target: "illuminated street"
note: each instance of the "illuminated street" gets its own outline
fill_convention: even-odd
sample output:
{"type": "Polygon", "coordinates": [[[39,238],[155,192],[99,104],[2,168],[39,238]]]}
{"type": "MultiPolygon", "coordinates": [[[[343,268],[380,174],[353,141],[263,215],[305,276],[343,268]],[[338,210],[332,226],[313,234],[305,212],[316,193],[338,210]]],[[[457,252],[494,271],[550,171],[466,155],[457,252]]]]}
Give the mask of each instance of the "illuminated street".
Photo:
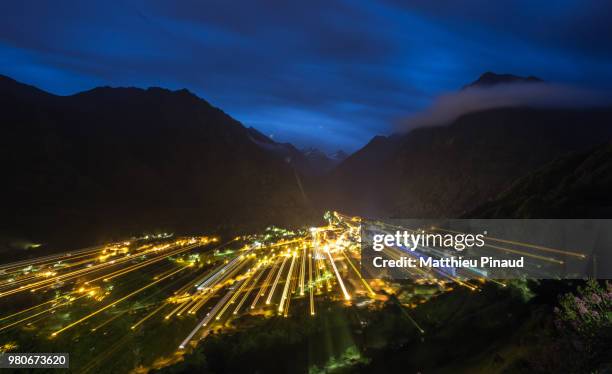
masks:
{"type": "Polygon", "coordinates": [[[94,370],[122,350],[121,340],[104,349],[106,334],[119,329],[137,336],[156,329],[156,338],[170,339],[158,358],[167,357],[169,362],[194,346],[213,329],[222,329],[242,314],[287,316],[293,313],[292,304],[303,300],[311,316],[316,316],[319,300],[325,299],[339,302],[347,306],[366,300],[384,300],[385,296],[378,293],[385,283],[369,284],[359,273],[359,219],[336,215],[329,225],[294,232],[272,227],[261,234],[231,238],[207,237],[174,238],[169,235],[157,235],[5,264],[0,267],[0,298],[3,314],[0,318],[0,341],[7,347],[22,347],[25,336],[41,347],[70,344],[95,337],[93,349],[100,349],[100,353],[82,369],[94,370]]]}
{"type": "MultiPolygon", "coordinates": [[[[145,340],[156,343],[156,349],[147,350],[148,357],[138,366],[162,367],[178,360],[212,332],[240,329],[240,317],[247,315],[269,317],[287,317],[297,312],[316,317],[322,302],[360,308],[366,305],[374,309],[388,300],[389,295],[398,293],[401,284],[382,279],[368,280],[361,276],[361,218],[328,211],[325,217],[328,225],[293,231],[270,227],[262,233],[228,239],[209,236],[175,238],[168,234],[151,236],[6,264],[0,267],[0,302],[4,313],[0,318],[0,338],[5,350],[21,348],[23,339],[31,339],[32,348],[39,350],[78,346],[84,341],[91,345],[87,349],[97,352],[89,362],[82,362],[82,371],[92,371],[121,355],[126,346],[145,340]],[[106,341],[116,334],[125,335],[123,339],[106,341]]],[[[406,270],[413,279],[410,283],[430,290],[417,303],[423,303],[430,297],[458,286],[476,292],[486,282],[479,269],[468,268],[466,277],[453,270],[428,271],[416,268],[406,270]]],[[[514,242],[524,246],[521,254],[556,265],[564,261],[547,255],[585,257],[580,254],[539,247],[547,256],[523,252],[533,246],[514,242]]],[[[413,253],[401,247],[386,247],[384,253],[387,258],[396,259],[403,255],[424,256],[427,247],[413,253]]],[[[405,316],[421,335],[426,332],[407,310],[416,306],[417,300],[403,302],[405,316]]],[[[502,239],[487,238],[491,250],[515,252],[519,250],[492,244],[502,239]]],[[[369,222],[385,233],[397,228],[380,222],[369,222]]],[[[498,286],[506,287],[505,283],[492,279],[498,286]]]]}

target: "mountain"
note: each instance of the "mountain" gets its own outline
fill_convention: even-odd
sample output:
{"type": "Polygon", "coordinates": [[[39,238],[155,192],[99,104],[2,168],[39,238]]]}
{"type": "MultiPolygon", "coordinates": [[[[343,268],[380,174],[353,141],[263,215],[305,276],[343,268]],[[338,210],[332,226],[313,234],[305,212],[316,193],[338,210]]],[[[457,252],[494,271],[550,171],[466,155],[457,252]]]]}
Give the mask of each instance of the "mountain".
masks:
{"type": "Polygon", "coordinates": [[[312,169],[316,175],[322,175],[330,171],[344,160],[348,155],[344,151],[340,150],[335,152],[331,154],[327,154],[320,150],[313,147],[310,147],[303,150],[302,151],[305,157],[308,161],[312,169]]]}
{"type": "Polygon", "coordinates": [[[539,78],[533,76],[523,77],[510,74],[498,74],[491,72],[484,72],[478,79],[471,83],[463,87],[463,89],[474,88],[486,88],[498,85],[502,85],[518,83],[541,83],[544,81],[539,78]]]}
{"type": "Polygon", "coordinates": [[[275,157],[282,160],[293,167],[301,175],[309,179],[313,177],[319,177],[331,170],[348,156],[344,151],[340,150],[329,155],[313,147],[311,147],[301,150],[289,143],[282,143],[276,142],[253,127],[248,127],[248,131],[251,138],[255,143],[275,157]]]}
{"type": "Polygon", "coordinates": [[[486,218],[574,218],[578,217],[605,218],[612,217],[612,143],[607,143],[586,151],[572,153],[548,163],[537,170],[518,179],[505,191],[493,200],[485,203],[465,216],[471,217],[486,218]]]}
{"type": "Polygon", "coordinates": [[[429,218],[427,217],[456,217],[471,211],[487,201],[494,198],[517,178],[568,152],[583,150],[612,138],[612,109],[544,109],[518,107],[514,108],[498,108],[465,114],[446,126],[417,128],[405,134],[396,134],[388,137],[378,136],[332,171],[328,181],[318,192],[322,206],[368,216],[429,218]]]}
{"type": "Polygon", "coordinates": [[[290,143],[282,143],[276,142],[253,127],[249,127],[247,130],[250,139],[262,149],[273,157],[285,163],[302,174],[309,175],[312,173],[311,166],[303,153],[290,143]]]}
{"type": "Polygon", "coordinates": [[[0,122],[2,126],[0,157],[3,179],[0,189],[4,214],[0,222],[0,233],[25,237],[36,241],[89,242],[123,237],[144,231],[165,230],[187,233],[257,225],[301,223],[308,211],[305,195],[293,168],[264,149],[253,138],[253,132],[217,108],[186,90],[178,90],[101,87],[69,96],[56,96],[0,75],[0,122]]]}
{"type": "Polygon", "coordinates": [[[349,154],[348,154],[342,150],[339,150],[329,155],[330,158],[339,163],[343,161],[347,158],[348,158],[349,154]]]}

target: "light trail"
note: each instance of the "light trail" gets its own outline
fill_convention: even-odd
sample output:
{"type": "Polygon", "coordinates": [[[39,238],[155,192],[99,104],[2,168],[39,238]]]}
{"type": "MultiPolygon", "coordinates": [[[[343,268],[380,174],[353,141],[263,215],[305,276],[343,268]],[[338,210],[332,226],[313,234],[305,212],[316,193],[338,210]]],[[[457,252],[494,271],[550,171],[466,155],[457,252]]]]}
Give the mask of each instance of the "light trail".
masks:
{"type": "Polygon", "coordinates": [[[182,306],[179,309],[176,314],[177,317],[181,316],[183,312],[184,312],[197,302],[197,299],[192,299],[190,300],[189,300],[182,306]]]}
{"type": "MultiPolygon", "coordinates": [[[[323,276],[323,281],[325,282],[327,291],[328,292],[332,291],[332,284],[330,278],[331,273],[327,267],[327,263],[322,257],[319,261],[321,268],[323,276]]],[[[322,253],[325,253],[325,249],[324,252],[322,253]]]]}
{"type": "Polygon", "coordinates": [[[81,254],[98,251],[104,247],[100,246],[96,246],[77,251],[70,252],[47,256],[34,259],[28,259],[6,264],[0,266],[0,270],[5,270],[24,266],[26,267],[32,265],[39,265],[42,263],[51,263],[55,262],[59,259],[65,258],[70,259],[82,257],[90,254],[86,254],[82,256],[74,256],[73,254],[81,255],[81,254]]]}
{"type": "Polygon", "coordinates": [[[163,318],[168,319],[169,319],[183,307],[188,301],[184,301],[186,302],[179,303],[179,305],[177,306],[163,318]]]}
{"type": "Polygon", "coordinates": [[[54,337],[65,331],[94,316],[123,301],[164,280],[186,269],[187,268],[181,268],[176,271],[164,277],[152,282],[147,285],[136,290],[125,296],[86,316],[52,333],[50,337],[54,337]]]}
{"type": "Polygon", "coordinates": [[[355,272],[357,276],[364,285],[370,296],[375,296],[376,294],[367,282],[362,276],[358,269],[356,267],[352,262],[344,250],[340,250],[344,256],[346,260],[355,272]]]}
{"type": "MultiPolygon", "coordinates": [[[[7,280],[0,284],[0,289],[13,288],[21,284],[27,283],[32,280],[40,278],[41,276],[40,269],[39,271],[33,272],[29,276],[20,277],[16,280],[11,281],[7,280]]],[[[53,269],[55,272],[44,267],[45,272],[41,274],[51,273],[50,274],[54,273],[57,274],[57,271],[63,271],[70,268],[91,263],[94,259],[87,259],[74,263],[70,263],[67,265],[60,268],[62,269],[53,269]]],[[[19,272],[18,270],[11,274],[11,275],[19,272]]],[[[1,275],[6,275],[5,273],[1,275]]]]}
{"type": "Polygon", "coordinates": [[[195,304],[189,312],[189,314],[195,314],[205,303],[207,301],[216,294],[216,293],[227,281],[227,280],[232,278],[234,274],[238,272],[242,267],[244,267],[247,262],[248,261],[244,261],[227,273],[223,272],[222,276],[219,277],[214,283],[210,283],[210,286],[202,290],[198,289],[201,295],[201,300],[195,304]]]}
{"type": "Polygon", "coordinates": [[[564,261],[558,260],[553,258],[537,255],[522,251],[493,245],[491,244],[485,244],[485,247],[491,248],[502,251],[521,255],[528,257],[539,259],[548,262],[555,263],[560,265],[564,264],[564,261]]]}
{"type": "Polygon", "coordinates": [[[296,254],[293,254],[287,277],[279,305],[278,310],[278,311],[282,313],[283,311],[285,300],[287,299],[287,295],[289,290],[291,277],[296,259],[296,254]]]}
{"type": "Polygon", "coordinates": [[[166,303],[162,303],[162,305],[161,305],[148,314],[143,318],[136,323],[131,326],[130,328],[133,330],[134,330],[139,326],[152,317],[159,312],[165,307],[168,305],[166,303]]]}
{"type": "MultiPolygon", "coordinates": [[[[251,279],[254,279],[252,283],[254,284],[251,288],[244,292],[244,294],[242,298],[233,312],[234,315],[238,314],[239,311],[249,296],[252,291],[254,290],[256,285],[258,281],[262,276],[264,272],[263,268],[262,266],[262,270],[258,273],[256,278],[251,277],[251,279]]],[[[257,271],[258,269],[254,270],[257,271]]]]}
{"type": "MultiPolygon", "coordinates": [[[[84,275],[102,270],[109,267],[113,267],[117,265],[134,259],[135,257],[126,256],[121,259],[106,263],[102,263],[74,271],[45,280],[32,283],[26,286],[21,286],[15,289],[1,293],[0,294],[0,298],[28,290],[39,290],[47,287],[59,281],[68,281],[84,275]]],[[[181,248],[175,251],[169,253],[165,253],[166,257],[179,254],[193,249],[195,247],[187,247],[185,248],[181,248]]]]}
{"type": "MultiPolygon", "coordinates": [[[[246,265],[247,261],[243,261],[228,272],[222,272],[222,275],[216,279],[214,283],[210,283],[208,288],[204,288],[204,292],[211,290],[203,296],[201,296],[201,300],[195,303],[195,305],[189,310],[189,314],[195,314],[210,298],[216,294],[216,293],[223,285],[227,280],[232,278],[240,269],[246,265]]],[[[200,289],[197,290],[200,291],[200,289]]],[[[187,307],[184,308],[187,309],[187,307]]]]}
{"type": "MultiPolygon", "coordinates": [[[[123,331],[139,331],[130,338],[118,340],[124,344],[103,352],[96,360],[96,365],[103,363],[99,358],[113,355],[117,347],[126,347],[144,336],[160,335],[171,337],[165,332],[192,320],[185,315],[195,316],[199,322],[171,342],[172,348],[178,346],[181,350],[207,336],[213,329],[240,328],[244,320],[238,316],[250,314],[271,318],[288,317],[300,313],[308,313],[312,316],[320,312],[316,303],[320,300],[352,307],[355,313],[366,305],[375,303],[377,309],[386,303],[384,295],[376,293],[379,288],[393,294],[398,285],[381,280],[369,282],[359,268],[360,224],[366,220],[335,214],[326,226],[290,231],[275,227],[263,233],[241,236],[214,248],[197,250],[214,240],[192,238],[172,240],[156,240],[152,243],[124,244],[119,243],[4,265],[12,273],[0,272],[0,297],[7,297],[10,306],[13,295],[31,301],[20,310],[7,310],[0,331],[21,325],[24,332],[35,334],[39,327],[46,338],[49,332],[52,337],[72,331],[75,337],[104,327],[104,333],[119,334],[123,331]],[[121,312],[109,309],[129,299],[131,303],[121,312]],[[95,295],[90,295],[88,285],[99,285],[95,295]],[[63,321],[69,315],[81,317],[63,321]],[[116,290],[126,290],[115,296],[116,290]],[[360,296],[354,304],[349,301],[360,296]]],[[[480,273],[468,270],[457,274],[449,269],[431,270],[415,269],[402,269],[416,279],[415,285],[433,286],[433,295],[450,290],[456,285],[478,291],[485,282],[503,283],[487,279],[480,273]]],[[[400,247],[386,249],[383,253],[393,260],[404,256],[422,256],[404,252],[400,247]]],[[[423,334],[423,330],[404,308],[416,305],[411,302],[400,306],[405,316],[423,334]]],[[[443,252],[434,249],[427,256],[442,256],[443,252]]],[[[509,252],[516,249],[498,246],[498,250],[509,252]]],[[[513,246],[519,242],[506,241],[513,246]]]]}
{"type": "Polygon", "coordinates": [[[81,299],[89,295],[85,294],[57,305],[50,308],[37,313],[30,316],[1,327],[0,326],[0,331],[2,331],[12,327],[20,324],[37,316],[39,316],[45,314],[54,310],[58,308],[72,303],[77,300],[81,299]]]}
{"type": "Polygon", "coordinates": [[[248,278],[246,278],[241,281],[240,286],[238,290],[234,289],[229,291],[228,293],[233,295],[221,310],[216,317],[216,320],[219,320],[225,312],[229,307],[235,300],[237,298],[244,287],[248,278]]]}
{"type": "Polygon", "coordinates": [[[347,301],[351,299],[351,297],[346,288],[337,268],[333,258],[329,249],[330,248],[326,248],[325,251],[329,257],[330,262],[336,275],[339,284],[341,288],[344,295],[345,300],[347,300],[347,301]]]}
{"type": "MultiPolygon", "coordinates": [[[[498,238],[489,236],[485,236],[485,240],[490,240],[508,244],[517,245],[521,246],[535,249],[546,252],[559,254],[576,257],[584,259],[587,257],[585,254],[578,252],[562,250],[538,245],[505,239],[498,238]]],[[[445,229],[434,227],[433,230],[449,232],[453,233],[462,234],[461,232],[445,229]]]]}
{"type": "Polygon", "coordinates": [[[301,255],[302,253],[301,260],[302,258],[301,265],[299,278],[300,296],[304,296],[305,283],[305,265],[306,259],[307,249],[305,246],[302,248],[301,255]]]}
{"type": "Polygon", "coordinates": [[[199,309],[213,296],[212,292],[203,296],[199,296],[199,300],[197,302],[188,312],[188,314],[196,314],[199,309]]]}
{"type": "Polygon", "coordinates": [[[178,348],[180,350],[184,349],[189,342],[200,329],[208,324],[212,319],[216,313],[225,303],[231,295],[231,293],[227,293],[213,308],[196,326],[187,336],[181,343],[178,348]]]}
{"type": "Polygon", "coordinates": [[[265,295],[265,292],[272,277],[279,260],[279,258],[276,258],[273,263],[263,284],[261,287],[259,292],[257,292],[256,296],[253,301],[250,307],[250,309],[255,309],[256,305],[260,298],[261,297],[265,295]]]}
{"type": "Polygon", "coordinates": [[[319,247],[318,235],[318,231],[315,227],[311,229],[312,237],[312,244],[314,251],[314,257],[315,277],[315,281],[317,289],[319,292],[321,289],[320,280],[321,276],[320,273],[319,254],[318,245],[319,247]]]}
{"type": "MultiPolygon", "coordinates": [[[[314,295],[314,291],[315,285],[314,287],[312,276],[313,276],[312,269],[313,264],[312,263],[312,250],[309,251],[308,259],[309,287],[309,297],[310,311],[310,315],[313,316],[315,315],[314,295]]],[[[307,248],[311,250],[312,247],[307,248]]]]}
{"type": "MultiPolygon", "coordinates": [[[[409,269],[422,273],[423,277],[427,277],[428,272],[431,273],[436,273],[455,282],[460,285],[465,287],[473,291],[475,291],[479,288],[465,282],[458,278],[446,272],[436,268],[434,269],[428,269],[428,271],[417,267],[418,268],[413,268],[409,269]]],[[[396,260],[400,260],[400,254],[407,254],[412,256],[414,255],[411,251],[410,253],[402,251],[396,248],[387,248],[393,250],[394,250],[398,253],[393,253],[392,251],[386,252],[390,257],[396,260]]]]}
{"type": "Polygon", "coordinates": [[[276,277],[269,292],[268,296],[266,300],[266,305],[270,304],[271,301],[278,283],[283,271],[285,265],[289,257],[285,255],[281,265],[276,277]]]}
{"type": "Polygon", "coordinates": [[[79,291],[74,291],[66,294],[39,304],[35,305],[31,307],[12,314],[4,317],[0,318],[0,322],[1,321],[26,313],[30,311],[41,307],[48,304],[56,302],[60,299],[67,297],[67,296],[78,292],[79,291]]]}
{"type": "Polygon", "coordinates": [[[218,278],[238,264],[243,258],[243,256],[238,256],[221,268],[218,271],[211,275],[206,277],[200,281],[196,282],[196,289],[201,290],[207,288],[211,284],[218,278]]]}
{"type": "Polygon", "coordinates": [[[131,265],[126,268],[117,270],[107,274],[89,280],[85,283],[92,283],[101,280],[107,282],[113,279],[130,273],[135,270],[143,268],[155,263],[165,260],[167,260],[169,256],[162,256],[144,261],[141,263],[131,265]]]}

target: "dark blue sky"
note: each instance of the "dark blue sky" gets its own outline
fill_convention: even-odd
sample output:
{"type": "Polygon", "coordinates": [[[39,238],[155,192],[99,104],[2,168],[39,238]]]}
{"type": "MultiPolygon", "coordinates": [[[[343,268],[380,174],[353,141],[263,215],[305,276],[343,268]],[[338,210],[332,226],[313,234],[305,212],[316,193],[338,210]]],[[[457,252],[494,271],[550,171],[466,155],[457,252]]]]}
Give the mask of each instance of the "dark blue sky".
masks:
{"type": "Polygon", "coordinates": [[[351,151],[363,145],[374,135],[390,133],[398,121],[426,108],[436,96],[459,88],[488,70],[538,76],[546,80],[605,90],[612,89],[612,2],[575,0],[535,1],[445,0],[391,1],[209,1],[203,0],[169,1],[144,0],[108,1],[20,1],[0,3],[0,73],[58,94],[69,94],[101,85],[181,88],[186,87],[246,124],[254,126],[280,141],[289,141],[301,146],[313,145],[328,150],[340,148],[351,151]]]}

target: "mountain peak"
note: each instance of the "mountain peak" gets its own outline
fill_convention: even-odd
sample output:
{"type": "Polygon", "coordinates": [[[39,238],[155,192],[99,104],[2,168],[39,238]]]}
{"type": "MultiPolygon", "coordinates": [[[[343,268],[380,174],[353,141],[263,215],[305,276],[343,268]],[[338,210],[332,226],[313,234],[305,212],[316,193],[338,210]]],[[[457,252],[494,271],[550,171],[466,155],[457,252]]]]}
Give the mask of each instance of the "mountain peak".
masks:
{"type": "Polygon", "coordinates": [[[338,150],[330,155],[330,157],[334,159],[339,161],[343,161],[345,159],[349,156],[346,152],[342,150],[338,150]]]}
{"type": "Polygon", "coordinates": [[[251,126],[247,128],[247,131],[249,135],[254,140],[261,143],[266,144],[275,144],[276,142],[266,135],[262,133],[254,127],[251,126]]]}
{"type": "Polygon", "coordinates": [[[499,74],[492,72],[484,72],[478,79],[471,83],[465,86],[464,89],[475,87],[481,88],[485,87],[489,87],[501,84],[528,83],[540,83],[544,81],[534,76],[530,76],[524,77],[511,74],[499,74]]]}
{"type": "Polygon", "coordinates": [[[106,86],[100,86],[84,91],[73,94],[72,96],[96,96],[94,97],[107,96],[112,97],[114,96],[129,97],[145,95],[158,96],[170,96],[181,97],[203,101],[206,101],[185,88],[177,90],[172,90],[155,86],[146,88],[135,87],[131,86],[127,87],[117,87],[105,85],[106,86]]]}
{"type": "Polygon", "coordinates": [[[339,162],[347,158],[348,154],[342,150],[338,150],[332,153],[327,153],[317,148],[310,146],[312,147],[307,147],[301,150],[302,154],[308,158],[317,158],[329,160],[332,162],[339,162]]]}
{"type": "Polygon", "coordinates": [[[50,95],[46,92],[41,90],[34,86],[22,83],[12,78],[2,74],[0,74],[0,92],[7,93],[14,95],[25,96],[33,97],[39,95],[43,95],[47,96],[50,95]]]}

